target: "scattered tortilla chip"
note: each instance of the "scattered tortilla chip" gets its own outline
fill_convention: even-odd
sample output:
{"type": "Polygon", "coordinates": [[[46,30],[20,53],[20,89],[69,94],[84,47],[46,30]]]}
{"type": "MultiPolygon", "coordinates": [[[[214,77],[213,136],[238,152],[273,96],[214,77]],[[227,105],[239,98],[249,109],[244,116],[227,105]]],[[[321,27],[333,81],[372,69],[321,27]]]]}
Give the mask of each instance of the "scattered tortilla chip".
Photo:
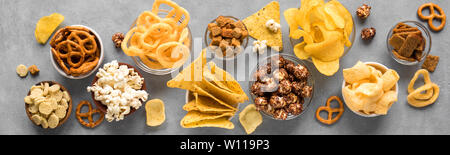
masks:
{"type": "Polygon", "coordinates": [[[186,68],[181,72],[174,78],[171,80],[167,82],[167,86],[171,88],[178,88],[188,90],[193,90],[193,85],[194,85],[196,81],[202,81],[203,75],[203,69],[207,62],[206,57],[206,49],[202,49],[201,56],[198,58],[186,68]]]}
{"type": "Polygon", "coordinates": [[[149,101],[148,101],[145,106],[147,120],[146,123],[147,125],[153,127],[161,125],[165,120],[165,108],[164,103],[162,100],[158,99],[154,99],[149,101]]]}
{"type": "Polygon", "coordinates": [[[45,44],[48,40],[49,38],[56,29],[64,20],[64,16],[60,14],[56,13],[54,13],[49,16],[42,17],[37,23],[36,25],[35,34],[36,39],[38,43],[45,44]]]}
{"type": "Polygon", "coordinates": [[[277,51],[281,51],[283,48],[282,38],[282,34],[281,30],[280,30],[275,33],[273,32],[265,26],[267,21],[273,19],[275,22],[280,23],[280,7],[278,2],[276,1],[272,1],[263,8],[257,12],[250,16],[244,19],[243,21],[247,28],[249,32],[250,33],[248,34],[257,40],[267,40],[267,45],[273,49],[277,51]]]}
{"type": "Polygon", "coordinates": [[[253,104],[249,104],[239,115],[239,119],[241,124],[244,128],[247,134],[249,134],[253,133],[256,129],[263,121],[261,114],[257,111],[255,105],[253,104]]]}
{"type": "Polygon", "coordinates": [[[227,107],[234,110],[238,110],[234,107],[237,105],[233,105],[226,103],[223,101],[217,98],[213,95],[204,90],[196,85],[194,85],[194,91],[192,91],[198,93],[198,95],[205,96],[210,98],[227,107]]]}
{"type": "Polygon", "coordinates": [[[217,113],[234,112],[235,110],[229,108],[225,106],[224,106],[213,99],[204,96],[200,96],[196,93],[192,94],[190,95],[192,95],[196,98],[195,99],[190,101],[185,105],[183,106],[183,110],[188,111],[198,111],[206,113],[217,113]]]}
{"type": "Polygon", "coordinates": [[[210,120],[217,119],[223,117],[230,117],[234,115],[234,114],[235,113],[231,112],[216,114],[202,113],[198,111],[189,111],[186,115],[181,121],[182,124],[189,124],[202,121],[205,120],[210,120]]]}
{"type": "Polygon", "coordinates": [[[229,117],[220,117],[222,118],[212,119],[204,120],[197,122],[196,122],[189,124],[182,124],[180,125],[184,128],[190,128],[207,127],[212,127],[228,129],[234,129],[234,125],[230,120],[229,122],[229,117]]]}

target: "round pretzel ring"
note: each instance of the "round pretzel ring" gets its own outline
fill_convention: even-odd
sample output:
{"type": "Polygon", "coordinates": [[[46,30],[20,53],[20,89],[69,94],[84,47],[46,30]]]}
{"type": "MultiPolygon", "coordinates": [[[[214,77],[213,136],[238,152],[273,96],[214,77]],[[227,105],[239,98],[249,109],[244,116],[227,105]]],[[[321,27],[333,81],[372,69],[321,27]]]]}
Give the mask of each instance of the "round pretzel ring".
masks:
{"type": "Polygon", "coordinates": [[[97,44],[95,38],[91,34],[86,31],[73,30],[67,39],[70,40],[71,40],[79,44],[86,54],[90,55],[94,54],[97,50],[97,44]]]}
{"type": "Polygon", "coordinates": [[[444,28],[446,21],[446,16],[443,10],[439,5],[432,3],[425,3],[419,7],[417,12],[419,17],[423,20],[428,20],[428,24],[431,29],[435,31],[440,31],[444,28]],[[428,8],[430,11],[430,15],[426,16],[423,15],[422,12],[424,8],[428,8]],[[441,24],[440,25],[436,27],[433,23],[434,18],[435,19],[437,19],[441,20],[441,24]],[[436,10],[440,13],[439,14],[435,13],[435,9],[436,10]]]}
{"type": "Polygon", "coordinates": [[[337,96],[331,96],[327,101],[326,106],[322,106],[317,109],[316,114],[316,118],[322,123],[329,125],[333,124],[338,121],[341,117],[344,111],[344,108],[342,100],[337,96]],[[339,104],[339,108],[331,108],[331,106],[330,105],[333,100],[336,100],[339,104]],[[325,119],[320,116],[320,112],[321,112],[324,111],[328,112],[328,116],[327,119],[325,119]],[[336,117],[333,118],[333,113],[338,113],[336,117]]]}
{"type": "Polygon", "coordinates": [[[104,119],[104,113],[102,112],[98,109],[93,109],[91,104],[89,101],[83,100],[78,105],[76,111],[76,116],[79,122],[84,126],[89,128],[93,128],[99,125],[104,119]],[[97,113],[100,115],[100,118],[96,121],[94,123],[93,116],[96,112],[97,113]],[[88,112],[84,113],[81,113],[81,108],[84,106],[88,106],[88,112]],[[87,117],[88,121],[89,122],[86,122],[82,119],[87,117]]]}
{"type": "Polygon", "coordinates": [[[67,63],[72,67],[79,67],[84,63],[85,57],[83,53],[81,52],[70,52],[69,54],[68,52],[67,63]],[[78,60],[78,62],[73,62],[75,61],[71,58],[75,58],[74,57],[80,58],[78,60]]]}

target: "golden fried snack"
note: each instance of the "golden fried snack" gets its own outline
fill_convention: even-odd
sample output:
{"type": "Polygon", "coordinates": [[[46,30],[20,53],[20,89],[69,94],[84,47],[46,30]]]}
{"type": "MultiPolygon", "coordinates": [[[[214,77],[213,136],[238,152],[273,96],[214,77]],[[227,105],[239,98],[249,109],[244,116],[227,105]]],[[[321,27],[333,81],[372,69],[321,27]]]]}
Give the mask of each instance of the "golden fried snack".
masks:
{"type": "Polygon", "coordinates": [[[76,111],[76,116],[79,122],[84,126],[89,128],[93,128],[99,125],[104,119],[104,114],[98,109],[93,109],[91,103],[88,101],[82,100],[78,105],[76,111]],[[84,113],[81,113],[81,108],[84,106],[88,106],[88,112],[84,113]],[[100,116],[98,120],[94,122],[93,117],[94,113],[95,115],[97,112],[100,116]],[[87,117],[88,121],[89,122],[86,122],[82,119],[87,117]]]}
{"type": "Polygon", "coordinates": [[[25,65],[21,64],[17,66],[16,68],[16,72],[21,78],[22,76],[22,78],[27,76],[28,72],[27,67],[25,65]]]}
{"type": "Polygon", "coordinates": [[[344,108],[342,100],[339,97],[335,96],[331,96],[327,101],[326,106],[322,106],[317,109],[316,114],[316,118],[321,122],[329,125],[333,124],[340,119],[344,111],[344,108]],[[333,100],[336,100],[339,104],[339,108],[331,108],[331,106],[330,105],[333,100]],[[328,112],[328,117],[329,118],[325,119],[320,116],[320,112],[321,112],[324,111],[328,112]],[[338,113],[336,117],[333,118],[333,113],[338,113]]]}
{"type": "Polygon", "coordinates": [[[181,66],[186,61],[190,54],[190,48],[189,50],[190,43],[189,32],[187,28],[187,25],[190,19],[189,13],[183,8],[182,8],[175,3],[169,0],[156,0],[151,11],[145,11],[139,15],[136,21],[136,26],[131,29],[125,36],[121,46],[122,49],[126,55],[131,56],[139,57],[146,66],[153,69],[176,68],[181,66]],[[159,17],[158,14],[160,12],[159,7],[162,3],[173,8],[168,13],[168,15],[164,17],[159,17]]]}
{"type": "Polygon", "coordinates": [[[428,20],[428,24],[430,28],[434,31],[440,31],[444,28],[446,21],[446,16],[443,10],[439,5],[432,3],[426,3],[422,5],[421,5],[418,10],[417,12],[419,17],[423,20],[428,20]],[[428,8],[430,11],[430,15],[426,16],[423,15],[422,12],[424,8],[428,8]],[[440,25],[436,27],[433,23],[433,20],[440,20],[441,22],[441,24],[440,25]],[[435,11],[436,10],[440,13],[435,13],[435,11]]]}
{"type": "Polygon", "coordinates": [[[33,66],[28,67],[28,70],[32,75],[36,75],[40,70],[38,69],[36,65],[31,65],[33,66]]]}
{"type": "Polygon", "coordinates": [[[98,63],[100,55],[100,50],[97,44],[96,36],[89,30],[87,28],[75,26],[67,26],[57,31],[52,39],[51,38],[50,44],[52,47],[52,53],[55,59],[60,67],[66,74],[74,76],[79,76],[87,73],[91,71],[98,63]]]}
{"type": "Polygon", "coordinates": [[[432,104],[436,101],[439,96],[440,90],[439,86],[431,81],[428,70],[422,69],[417,71],[413,78],[410,82],[408,86],[408,92],[409,94],[407,98],[408,102],[411,106],[418,107],[418,108],[427,106],[432,104]],[[420,74],[422,74],[424,78],[424,85],[416,89],[414,89],[414,85],[420,74]],[[421,93],[424,92],[426,93],[421,93]]]}

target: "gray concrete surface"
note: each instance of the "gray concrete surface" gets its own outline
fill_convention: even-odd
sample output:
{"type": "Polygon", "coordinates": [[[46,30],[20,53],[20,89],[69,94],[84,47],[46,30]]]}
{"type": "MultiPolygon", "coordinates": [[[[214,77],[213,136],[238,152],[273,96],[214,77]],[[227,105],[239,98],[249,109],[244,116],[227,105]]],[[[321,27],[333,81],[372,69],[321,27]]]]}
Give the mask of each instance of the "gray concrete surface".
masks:
{"type": "MultiPolygon", "coordinates": [[[[441,87],[441,95],[434,105],[419,109],[409,106],[406,101],[406,87],[415,72],[420,66],[404,66],[394,61],[386,51],[386,37],[390,28],[399,21],[410,20],[420,21],[416,14],[417,8],[430,0],[363,0],[359,1],[351,0],[340,0],[352,14],[356,24],[357,37],[351,50],[346,56],[341,59],[341,67],[338,73],[331,77],[325,77],[313,69],[313,75],[316,81],[316,88],[313,103],[301,117],[290,121],[276,121],[264,116],[264,121],[254,134],[301,134],[450,134],[450,116],[449,93],[450,89],[448,51],[450,47],[448,25],[440,32],[432,33],[433,42],[431,54],[441,56],[441,61],[435,73],[431,74],[431,79],[441,87]],[[393,105],[388,115],[375,118],[364,118],[356,115],[347,108],[341,119],[334,125],[330,126],[319,123],[314,117],[315,111],[319,106],[323,105],[328,97],[334,95],[341,95],[342,69],[353,66],[358,60],[379,62],[398,71],[401,77],[400,83],[399,101],[393,105]],[[358,7],[364,3],[372,6],[372,14],[365,22],[361,22],[354,13],[358,7]],[[377,29],[377,36],[370,42],[363,42],[359,37],[359,33],[363,27],[373,27],[377,29]]],[[[182,110],[185,92],[183,90],[167,88],[165,84],[171,76],[156,76],[142,72],[146,80],[150,98],[159,98],[165,101],[167,121],[160,127],[146,127],[145,122],[145,110],[141,109],[121,122],[109,123],[105,121],[95,129],[87,129],[78,123],[73,113],[63,126],[54,130],[44,130],[34,125],[27,117],[25,113],[23,100],[30,86],[40,81],[53,80],[61,83],[71,91],[75,105],[82,100],[91,100],[86,88],[94,77],[94,75],[82,80],[73,80],[67,79],[57,73],[50,62],[49,45],[41,45],[36,42],[34,36],[35,25],[39,18],[57,12],[66,16],[62,26],[80,24],[89,26],[96,30],[101,36],[105,45],[105,58],[104,63],[114,60],[134,64],[132,60],[121,51],[114,48],[110,38],[116,32],[126,32],[133,21],[142,11],[151,9],[153,1],[144,0],[43,0],[0,0],[0,34],[2,38],[0,42],[0,134],[139,134],[154,135],[177,134],[220,134],[228,135],[245,133],[239,122],[237,117],[233,119],[235,130],[227,130],[214,128],[184,129],[180,127],[179,122],[186,112],[182,110]],[[30,65],[35,64],[41,69],[40,75],[33,77],[19,78],[15,72],[15,67],[20,64],[30,65]]],[[[207,23],[219,15],[231,15],[242,19],[252,14],[267,4],[271,0],[174,0],[190,12],[192,19],[189,24],[194,38],[203,38],[204,33],[207,23]]],[[[287,23],[282,16],[283,39],[285,48],[283,53],[293,54],[291,45],[289,44],[287,23]]],[[[300,7],[300,0],[281,0],[281,11],[294,7],[300,7]]],[[[450,14],[450,1],[431,0],[443,8],[446,12],[450,14]]],[[[242,86],[248,93],[248,82],[240,81],[242,86]]],[[[238,67],[237,72],[247,72],[238,67]]],[[[240,107],[241,111],[250,101],[240,107]]],[[[254,66],[256,62],[250,62],[250,66],[254,66]]],[[[250,56],[256,56],[253,52],[250,56]]]]}

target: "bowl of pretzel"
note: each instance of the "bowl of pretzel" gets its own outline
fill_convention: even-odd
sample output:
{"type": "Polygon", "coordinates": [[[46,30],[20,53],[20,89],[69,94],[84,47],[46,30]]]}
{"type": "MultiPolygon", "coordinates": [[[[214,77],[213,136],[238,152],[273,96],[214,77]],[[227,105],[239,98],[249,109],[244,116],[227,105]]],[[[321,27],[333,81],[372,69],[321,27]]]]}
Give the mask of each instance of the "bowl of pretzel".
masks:
{"type": "Polygon", "coordinates": [[[50,53],[52,60],[53,65],[57,71],[57,72],[66,77],[72,79],[83,79],[89,76],[96,71],[101,63],[102,63],[104,55],[102,41],[99,34],[92,29],[86,26],[80,25],[73,25],[71,26],[67,26],[58,30],[51,39],[50,44],[51,46],[50,53]]]}

